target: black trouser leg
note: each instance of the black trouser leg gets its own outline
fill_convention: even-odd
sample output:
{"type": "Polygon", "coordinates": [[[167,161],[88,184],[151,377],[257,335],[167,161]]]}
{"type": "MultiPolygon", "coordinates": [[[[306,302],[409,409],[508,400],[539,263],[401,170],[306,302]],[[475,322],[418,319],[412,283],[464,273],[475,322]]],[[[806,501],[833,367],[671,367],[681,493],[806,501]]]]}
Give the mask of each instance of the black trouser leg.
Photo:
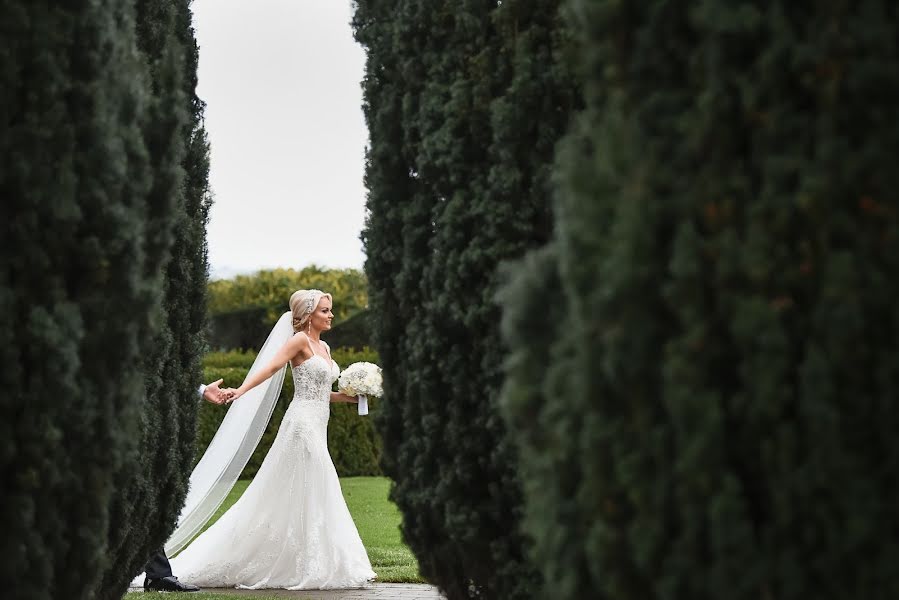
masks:
{"type": "Polygon", "coordinates": [[[169,561],[163,549],[162,548],[152,556],[145,567],[146,576],[151,579],[159,579],[173,575],[169,561]]]}

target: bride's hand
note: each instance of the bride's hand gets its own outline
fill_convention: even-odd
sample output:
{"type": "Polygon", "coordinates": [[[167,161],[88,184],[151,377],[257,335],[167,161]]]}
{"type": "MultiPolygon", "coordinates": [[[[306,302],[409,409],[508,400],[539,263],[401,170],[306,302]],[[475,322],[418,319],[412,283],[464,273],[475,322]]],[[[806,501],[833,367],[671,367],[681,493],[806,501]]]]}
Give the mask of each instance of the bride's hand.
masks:
{"type": "Polygon", "coordinates": [[[228,403],[232,402],[244,394],[238,389],[229,388],[222,390],[223,403],[228,403]]]}

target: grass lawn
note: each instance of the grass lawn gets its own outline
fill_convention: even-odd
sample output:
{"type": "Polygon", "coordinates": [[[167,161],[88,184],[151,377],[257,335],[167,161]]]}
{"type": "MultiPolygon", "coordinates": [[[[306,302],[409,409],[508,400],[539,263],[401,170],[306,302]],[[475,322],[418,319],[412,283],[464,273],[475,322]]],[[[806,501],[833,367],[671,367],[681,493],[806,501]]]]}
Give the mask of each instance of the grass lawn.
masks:
{"type": "MultiPolygon", "coordinates": [[[[383,477],[353,477],[340,479],[340,483],[349,509],[366,549],[374,571],[378,574],[377,582],[397,582],[424,583],[418,572],[418,565],[412,553],[401,541],[399,526],[401,518],[398,509],[388,500],[389,480],[383,477]]],[[[216,521],[243,494],[250,481],[242,480],[237,482],[227,498],[204,529],[216,521]]],[[[165,600],[234,600],[234,595],[199,592],[201,593],[165,594],[165,600]]],[[[259,600],[274,600],[276,596],[268,596],[261,592],[259,596],[253,595],[259,600]]]]}
{"type": "Polygon", "coordinates": [[[374,570],[378,575],[378,582],[409,583],[425,583],[418,571],[418,564],[410,549],[402,542],[399,527],[402,518],[397,507],[388,500],[389,480],[383,477],[352,477],[340,479],[344,496],[374,570]]]}

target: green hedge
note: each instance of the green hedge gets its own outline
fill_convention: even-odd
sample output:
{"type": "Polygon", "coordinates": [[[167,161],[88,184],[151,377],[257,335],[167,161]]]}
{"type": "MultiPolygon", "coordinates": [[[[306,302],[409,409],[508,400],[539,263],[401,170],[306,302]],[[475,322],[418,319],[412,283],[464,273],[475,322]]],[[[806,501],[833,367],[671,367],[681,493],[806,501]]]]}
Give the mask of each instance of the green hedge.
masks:
{"type": "MultiPolygon", "coordinates": [[[[372,415],[365,417],[358,416],[355,404],[332,404],[330,421],[328,429],[328,446],[337,471],[342,476],[382,475],[379,465],[381,450],[380,438],[374,429],[372,415]]],[[[204,381],[208,382],[223,378],[227,386],[237,386],[243,381],[255,358],[255,352],[232,351],[209,353],[204,360],[204,381]]],[[[287,375],[279,400],[262,440],[242,473],[241,478],[252,478],[258,470],[274,439],[281,421],[294,392],[293,380],[287,375]]],[[[228,408],[204,402],[199,410],[196,455],[197,461],[210,442],[228,408]]],[[[344,349],[334,349],[332,353],[334,359],[342,368],[359,361],[378,363],[377,353],[368,347],[359,351],[344,349]]],[[[378,408],[378,399],[369,399],[369,409],[373,414],[378,408]]]]}
{"type": "Polygon", "coordinates": [[[248,349],[259,348],[264,342],[272,324],[267,315],[267,308],[251,306],[220,313],[210,314],[208,335],[210,348],[218,350],[227,349],[248,349]]]}
{"type": "Polygon", "coordinates": [[[331,330],[323,333],[323,338],[332,348],[361,349],[371,345],[371,330],[370,321],[371,315],[369,309],[364,309],[354,314],[345,320],[335,324],[331,330]]]}
{"type": "MultiPolygon", "coordinates": [[[[254,349],[261,346],[272,326],[268,308],[251,306],[211,315],[209,321],[209,347],[216,350],[237,349],[254,349]]],[[[323,339],[333,347],[341,347],[361,349],[371,345],[370,336],[369,309],[363,309],[345,319],[335,322],[333,329],[324,333],[323,339]]]]}
{"type": "Polygon", "coordinates": [[[283,268],[258,271],[248,275],[238,275],[230,279],[210,281],[209,286],[210,299],[209,309],[212,316],[253,307],[263,308],[266,313],[265,321],[269,323],[275,322],[284,311],[289,297],[295,289],[319,289],[333,294],[335,301],[333,307],[335,323],[341,322],[367,307],[367,285],[365,275],[359,269],[332,269],[310,265],[301,269],[283,268]]]}

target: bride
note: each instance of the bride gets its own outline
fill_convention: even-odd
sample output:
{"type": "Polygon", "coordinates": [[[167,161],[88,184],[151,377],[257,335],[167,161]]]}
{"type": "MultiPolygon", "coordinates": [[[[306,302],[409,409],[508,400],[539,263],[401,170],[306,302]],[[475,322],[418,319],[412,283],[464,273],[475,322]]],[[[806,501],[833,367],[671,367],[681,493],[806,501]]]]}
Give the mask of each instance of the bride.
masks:
{"type": "Polygon", "coordinates": [[[225,391],[225,397],[234,402],[261,383],[269,381],[289,362],[295,386],[295,394],[284,416],[275,439],[257,474],[241,497],[222,517],[171,560],[173,569],[182,579],[207,587],[315,589],[360,587],[376,577],[342,494],[336,471],[327,448],[327,427],[330,411],[328,402],[355,402],[356,398],[330,391],[339,374],[339,367],[331,358],[328,345],[320,339],[320,332],[331,328],[332,295],[316,290],[298,290],[290,298],[293,335],[276,351],[270,362],[253,369],[239,388],[225,391]]]}

